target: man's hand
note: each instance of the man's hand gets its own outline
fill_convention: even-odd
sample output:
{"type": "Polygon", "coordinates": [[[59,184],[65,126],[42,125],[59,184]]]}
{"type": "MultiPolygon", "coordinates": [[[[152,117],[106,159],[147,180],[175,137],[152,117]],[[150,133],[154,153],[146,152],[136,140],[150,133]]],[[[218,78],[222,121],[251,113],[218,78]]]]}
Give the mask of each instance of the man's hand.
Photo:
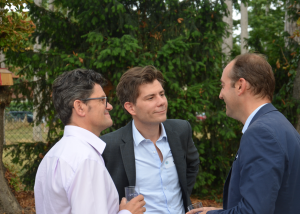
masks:
{"type": "Polygon", "coordinates": [[[187,214],[195,214],[200,211],[201,211],[201,214],[205,214],[209,211],[214,210],[219,210],[222,208],[208,207],[204,207],[200,208],[194,209],[186,213],[187,214]]]}
{"type": "Polygon", "coordinates": [[[120,211],[125,209],[129,211],[133,214],[143,214],[146,210],[145,206],[144,208],[143,206],[147,203],[144,200],[144,199],[143,195],[138,195],[138,196],[132,199],[127,203],[125,202],[127,202],[126,198],[122,198],[122,200],[120,204],[119,209],[120,211]]]}

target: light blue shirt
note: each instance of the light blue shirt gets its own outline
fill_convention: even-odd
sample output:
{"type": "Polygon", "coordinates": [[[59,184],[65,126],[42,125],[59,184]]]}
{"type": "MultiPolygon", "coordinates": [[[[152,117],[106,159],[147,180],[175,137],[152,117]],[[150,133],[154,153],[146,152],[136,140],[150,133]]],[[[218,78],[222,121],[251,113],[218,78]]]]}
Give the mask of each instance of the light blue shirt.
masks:
{"type": "Polygon", "coordinates": [[[267,103],[264,104],[260,106],[252,112],[248,118],[247,119],[242,130],[243,135],[244,134],[246,130],[247,130],[249,125],[253,118],[256,114],[264,105],[269,104],[267,103]]]}
{"type": "Polygon", "coordinates": [[[177,172],[169,145],[166,133],[163,124],[161,124],[161,135],[157,141],[156,144],[163,156],[163,161],[161,162],[155,147],[152,141],[144,138],[136,128],[133,120],[132,127],[133,133],[134,147],[136,170],[136,186],[140,187],[140,192],[144,197],[146,204],[145,206],[146,210],[145,214],[184,214],[185,212],[182,199],[182,194],[177,172]]]}

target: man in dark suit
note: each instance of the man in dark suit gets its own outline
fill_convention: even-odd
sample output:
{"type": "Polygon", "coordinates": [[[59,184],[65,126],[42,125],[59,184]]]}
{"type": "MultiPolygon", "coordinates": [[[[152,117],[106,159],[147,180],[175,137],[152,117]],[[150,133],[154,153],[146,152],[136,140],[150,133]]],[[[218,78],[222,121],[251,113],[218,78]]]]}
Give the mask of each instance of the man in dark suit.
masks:
{"type": "Polygon", "coordinates": [[[190,124],[184,120],[167,120],[166,116],[168,104],[163,87],[163,78],[162,73],[152,66],[130,68],[125,74],[123,74],[117,87],[117,95],[122,105],[127,112],[132,115],[133,120],[124,127],[114,132],[101,136],[102,140],[107,143],[103,156],[107,168],[118,190],[120,199],[125,196],[124,188],[127,186],[138,186],[146,201],[146,213],[165,214],[180,214],[185,213],[187,206],[191,203],[189,198],[198,173],[199,161],[198,151],[194,145],[192,138],[192,130],[190,124]]]}
{"type": "MultiPolygon", "coordinates": [[[[291,124],[271,103],[275,87],[275,79],[271,67],[268,63],[262,56],[255,54],[245,54],[237,57],[227,65],[223,72],[221,80],[222,86],[220,97],[226,104],[226,115],[240,121],[244,124],[243,133],[239,148],[224,186],[223,199],[223,206],[224,210],[213,210],[216,208],[208,208],[198,209],[204,213],[213,214],[217,213],[226,214],[291,214],[300,213],[300,136],[291,124]]],[[[198,210],[192,210],[190,214],[194,213],[198,210]]]]}

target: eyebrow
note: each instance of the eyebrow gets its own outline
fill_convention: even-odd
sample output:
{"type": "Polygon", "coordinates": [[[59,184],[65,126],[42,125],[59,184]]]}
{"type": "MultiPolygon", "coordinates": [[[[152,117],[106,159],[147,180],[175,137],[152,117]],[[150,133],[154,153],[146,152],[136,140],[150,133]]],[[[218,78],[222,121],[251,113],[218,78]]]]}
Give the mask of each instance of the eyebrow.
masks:
{"type": "Polygon", "coordinates": [[[101,95],[94,98],[104,97],[107,97],[106,94],[103,94],[101,95]]]}
{"type": "MultiPolygon", "coordinates": [[[[154,96],[156,94],[149,94],[145,96],[143,97],[145,98],[150,96],[154,96]]],[[[165,93],[165,90],[164,89],[159,92],[160,93],[165,93]]]]}

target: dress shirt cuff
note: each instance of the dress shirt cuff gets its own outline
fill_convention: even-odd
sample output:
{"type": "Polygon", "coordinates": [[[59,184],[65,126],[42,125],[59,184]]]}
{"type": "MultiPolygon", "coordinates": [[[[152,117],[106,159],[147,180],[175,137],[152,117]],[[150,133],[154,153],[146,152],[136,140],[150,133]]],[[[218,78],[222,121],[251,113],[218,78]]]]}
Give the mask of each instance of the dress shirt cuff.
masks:
{"type": "Polygon", "coordinates": [[[122,210],[117,213],[119,214],[132,214],[130,211],[126,210],[122,210]]]}

